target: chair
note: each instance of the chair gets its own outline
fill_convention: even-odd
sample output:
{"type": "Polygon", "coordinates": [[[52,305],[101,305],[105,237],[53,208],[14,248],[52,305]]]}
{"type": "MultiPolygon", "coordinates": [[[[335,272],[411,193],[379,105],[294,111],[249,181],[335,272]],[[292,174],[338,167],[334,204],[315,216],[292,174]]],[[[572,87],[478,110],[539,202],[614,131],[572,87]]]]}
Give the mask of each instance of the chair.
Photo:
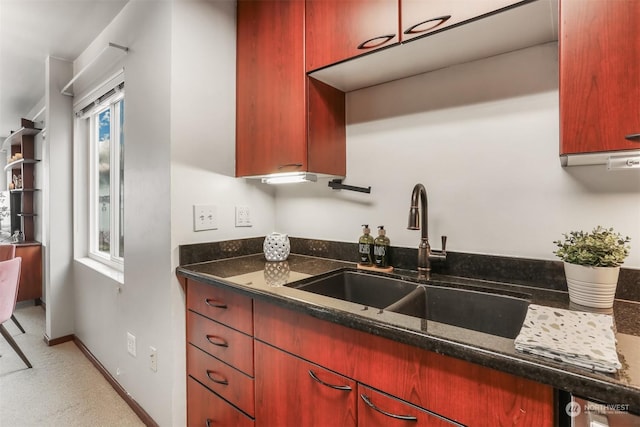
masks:
{"type": "MultiPolygon", "coordinates": [[[[16,249],[15,245],[11,244],[0,244],[0,261],[3,261],[15,258],[16,249]]],[[[12,313],[11,319],[20,330],[22,333],[26,333],[24,329],[15,316],[12,313]]]]}
{"type": "Polygon", "coordinates": [[[0,261],[0,333],[7,341],[28,367],[32,368],[31,364],[11,335],[6,329],[3,324],[10,319],[15,309],[20,278],[21,266],[22,257],[16,257],[12,259],[4,261],[0,261]]]}

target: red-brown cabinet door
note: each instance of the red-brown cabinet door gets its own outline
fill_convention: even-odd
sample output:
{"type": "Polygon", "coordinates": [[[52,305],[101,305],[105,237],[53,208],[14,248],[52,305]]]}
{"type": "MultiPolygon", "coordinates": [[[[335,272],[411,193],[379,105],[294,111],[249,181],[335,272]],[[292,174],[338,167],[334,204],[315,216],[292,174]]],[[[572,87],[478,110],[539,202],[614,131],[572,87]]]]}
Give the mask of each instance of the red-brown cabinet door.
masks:
{"type": "Polygon", "coordinates": [[[17,301],[32,300],[38,299],[42,297],[42,249],[40,244],[30,244],[26,245],[17,245],[15,257],[21,257],[22,261],[20,283],[18,292],[17,301]]]}
{"type": "Polygon", "coordinates": [[[310,71],[388,46],[399,43],[398,26],[398,0],[306,0],[306,70],[310,71]]]}
{"type": "Polygon", "coordinates": [[[620,150],[640,149],[640,143],[627,140],[624,136],[640,133],[640,28],[637,21],[640,16],[640,1],[569,0],[560,2],[560,103],[561,135],[560,154],[584,153],[620,150]]]}
{"type": "MultiPolygon", "coordinates": [[[[307,134],[306,115],[306,77],[304,69],[304,0],[240,0],[237,7],[236,135],[236,176],[247,176],[307,170],[306,138],[307,134]]],[[[211,129],[213,139],[216,129],[211,129]]]]}
{"type": "Polygon", "coordinates": [[[458,23],[490,13],[511,5],[521,2],[521,0],[459,0],[455,1],[447,0],[401,0],[401,41],[409,40],[447,27],[458,23]]]}
{"type": "Polygon", "coordinates": [[[405,426],[418,427],[452,427],[460,424],[455,424],[445,419],[427,411],[391,396],[374,390],[358,383],[358,427],[401,427],[405,426]]]}
{"type": "Polygon", "coordinates": [[[255,341],[255,366],[256,418],[261,426],[296,426],[315,427],[338,426],[345,427],[356,426],[356,382],[291,355],[268,345],[255,341]]]}

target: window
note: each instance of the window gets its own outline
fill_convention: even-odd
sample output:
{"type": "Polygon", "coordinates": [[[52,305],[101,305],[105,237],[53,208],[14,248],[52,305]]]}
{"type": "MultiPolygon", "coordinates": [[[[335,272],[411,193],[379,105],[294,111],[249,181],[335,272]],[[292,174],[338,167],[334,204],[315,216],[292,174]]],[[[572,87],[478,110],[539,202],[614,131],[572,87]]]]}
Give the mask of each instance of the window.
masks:
{"type": "Polygon", "coordinates": [[[82,111],[89,120],[89,189],[89,230],[88,255],[92,258],[122,270],[124,255],[124,111],[125,107],[123,85],[120,86],[99,98],[89,110],[82,111]]]}

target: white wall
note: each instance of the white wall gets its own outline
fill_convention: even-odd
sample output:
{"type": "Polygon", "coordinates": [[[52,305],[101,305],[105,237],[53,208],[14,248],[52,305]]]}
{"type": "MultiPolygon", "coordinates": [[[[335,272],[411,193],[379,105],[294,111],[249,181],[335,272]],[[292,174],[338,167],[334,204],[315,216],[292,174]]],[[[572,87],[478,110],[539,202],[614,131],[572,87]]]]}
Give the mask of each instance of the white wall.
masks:
{"type": "MultiPolygon", "coordinates": [[[[171,23],[172,3],[163,1],[153,2],[132,0],[74,64],[76,72],[110,41],[130,48],[128,55],[121,55],[123,62],[113,64],[114,69],[124,65],[126,82],[125,117],[125,259],[123,284],[114,276],[102,274],[77,259],[74,271],[75,304],[68,307],[75,313],[75,333],[134,399],[161,425],[172,425],[173,349],[175,344],[171,333],[174,321],[171,315],[172,279],[170,240],[171,214],[170,185],[171,23]],[[126,350],[126,332],[131,332],[137,338],[137,357],[130,356],[126,350]],[[158,349],[158,371],[154,373],[149,366],[149,345],[158,349]]],[[[102,64],[91,68],[73,88],[76,95],[101,82],[110,71],[102,64]]],[[[84,229],[75,229],[81,236],[84,229]]]]}
{"type": "Polygon", "coordinates": [[[85,259],[75,262],[75,309],[76,334],[136,401],[162,426],[185,425],[185,374],[184,295],[175,276],[179,245],[264,235],[272,230],[275,222],[273,188],[234,179],[235,150],[235,2],[177,0],[170,2],[131,1],[73,65],[76,71],[95,56],[108,41],[130,47],[130,51],[108,69],[101,65],[78,80],[73,89],[78,98],[123,65],[125,70],[125,256],[124,280],[97,272],[85,259]],[[193,204],[215,204],[218,208],[218,230],[193,232],[193,204]],[[233,224],[234,206],[249,205],[254,215],[254,227],[236,229],[233,224]],[[136,335],[138,355],[135,359],[126,353],[126,331],[136,335]],[[158,349],[158,373],[153,373],[148,366],[148,348],[151,344],[158,349]]]}
{"type": "MultiPolygon", "coordinates": [[[[171,232],[172,236],[171,249],[172,256],[171,271],[178,265],[178,245],[266,235],[272,231],[275,223],[273,189],[263,185],[248,183],[244,180],[234,178],[235,166],[235,1],[189,1],[175,1],[173,12],[172,30],[171,137],[171,232]],[[193,232],[193,204],[217,205],[218,230],[193,232]],[[236,205],[250,206],[253,216],[253,228],[234,228],[234,209],[236,205]]],[[[185,375],[184,296],[176,278],[172,276],[173,353],[175,358],[173,400],[174,409],[172,426],[185,425],[185,375]]]]}
{"type": "Polygon", "coordinates": [[[555,260],[553,241],[569,230],[590,229],[597,225],[612,226],[632,239],[632,252],[624,266],[640,268],[640,170],[606,173],[605,166],[562,168],[558,159],[559,144],[558,66],[557,45],[553,43],[449,68],[353,92],[347,95],[347,184],[373,187],[370,195],[332,191],[325,182],[277,189],[277,229],[296,236],[355,242],[361,233],[361,224],[384,225],[393,245],[416,248],[420,232],[405,230],[411,193],[415,182],[426,185],[429,201],[429,236],[433,246],[439,249],[441,234],[449,235],[448,249],[453,251],[555,260]]]}
{"type": "Polygon", "coordinates": [[[274,211],[274,188],[251,181],[235,178],[235,2],[214,0],[206,1],[179,0],[174,4],[172,51],[172,134],[172,224],[174,260],[177,264],[177,251],[180,244],[206,242],[264,235],[272,231],[275,222],[274,211]],[[218,230],[193,232],[193,204],[216,205],[218,215],[218,230]],[[234,218],[236,205],[250,206],[253,217],[253,227],[235,228],[234,218]]]}
{"type": "Polygon", "coordinates": [[[74,331],[74,320],[73,311],[69,309],[74,303],[72,275],[72,261],[73,223],[70,213],[72,208],[73,169],[72,156],[72,123],[71,98],[60,94],[60,88],[72,77],[72,65],[69,61],[48,57],[46,63],[45,102],[47,106],[46,117],[46,143],[42,144],[43,167],[36,171],[42,173],[42,207],[36,207],[48,224],[42,235],[44,290],[47,304],[46,317],[46,336],[53,339],[71,335],[74,331]]]}

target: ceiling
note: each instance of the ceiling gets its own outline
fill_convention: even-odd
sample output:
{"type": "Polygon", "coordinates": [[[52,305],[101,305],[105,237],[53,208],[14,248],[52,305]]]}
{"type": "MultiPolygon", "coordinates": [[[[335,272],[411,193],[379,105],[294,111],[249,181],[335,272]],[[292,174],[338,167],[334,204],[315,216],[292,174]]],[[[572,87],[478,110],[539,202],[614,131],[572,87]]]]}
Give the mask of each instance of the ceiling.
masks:
{"type": "Polygon", "coordinates": [[[0,0],[0,139],[9,135],[11,130],[17,130],[20,126],[20,118],[34,118],[27,116],[44,96],[45,86],[45,62],[48,55],[72,61],[76,59],[113,19],[129,0],[0,0]]]}

